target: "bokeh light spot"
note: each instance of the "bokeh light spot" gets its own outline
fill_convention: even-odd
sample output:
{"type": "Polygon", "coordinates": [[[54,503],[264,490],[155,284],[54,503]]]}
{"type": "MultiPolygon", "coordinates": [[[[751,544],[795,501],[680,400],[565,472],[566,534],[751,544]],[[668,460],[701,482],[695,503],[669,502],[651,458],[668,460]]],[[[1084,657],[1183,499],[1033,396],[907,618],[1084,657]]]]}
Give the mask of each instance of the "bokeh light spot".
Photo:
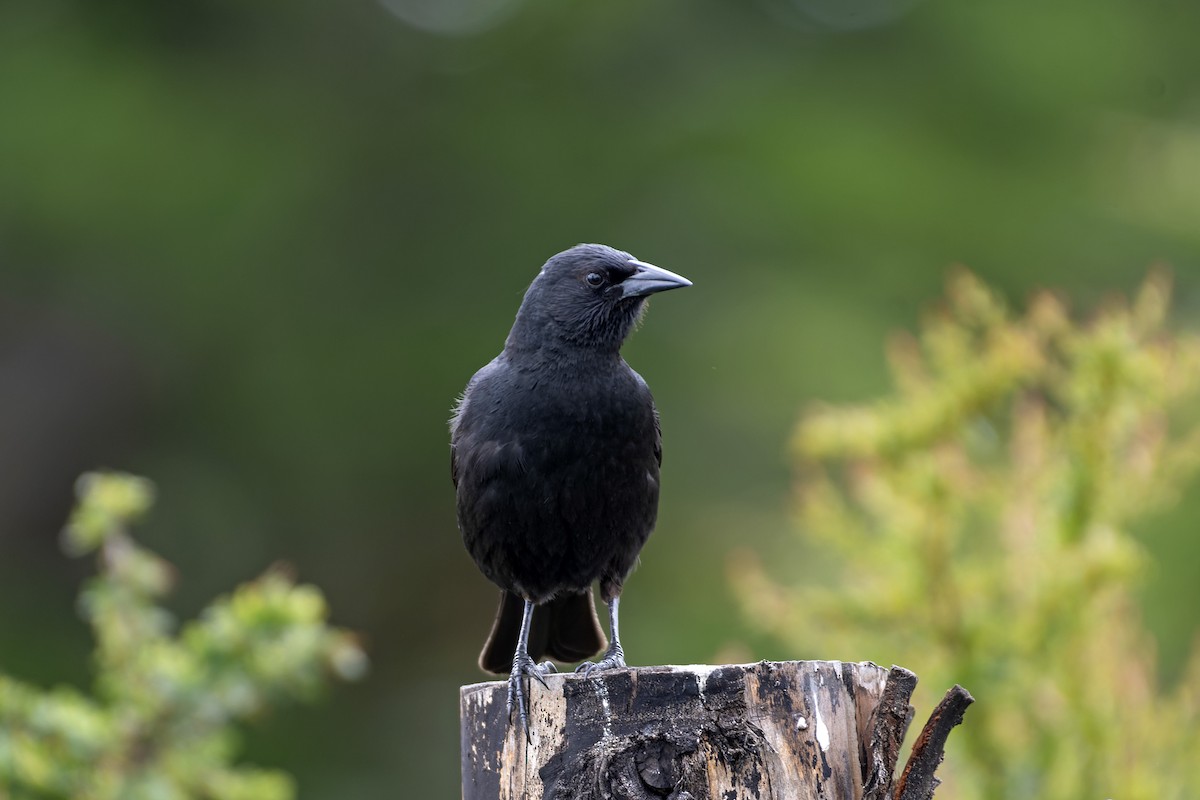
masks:
{"type": "Polygon", "coordinates": [[[381,4],[394,15],[410,26],[433,33],[449,36],[467,36],[481,33],[494,27],[510,16],[521,4],[521,0],[380,0],[381,4]]]}

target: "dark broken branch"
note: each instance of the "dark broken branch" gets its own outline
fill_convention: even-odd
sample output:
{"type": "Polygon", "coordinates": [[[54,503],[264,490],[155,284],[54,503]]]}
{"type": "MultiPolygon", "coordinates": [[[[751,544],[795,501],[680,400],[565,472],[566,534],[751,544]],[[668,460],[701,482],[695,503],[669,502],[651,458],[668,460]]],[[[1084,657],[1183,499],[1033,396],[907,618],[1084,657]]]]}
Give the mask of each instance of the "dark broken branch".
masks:
{"type": "Polygon", "coordinates": [[[902,776],[897,783],[896,800],[931,800],[939,781],[934,774],[944,758],[945,743],[952,729],[962,722],[965,710],[975,700],[962,686],[955,685],[937,706],[915,742],[902,776]]]}

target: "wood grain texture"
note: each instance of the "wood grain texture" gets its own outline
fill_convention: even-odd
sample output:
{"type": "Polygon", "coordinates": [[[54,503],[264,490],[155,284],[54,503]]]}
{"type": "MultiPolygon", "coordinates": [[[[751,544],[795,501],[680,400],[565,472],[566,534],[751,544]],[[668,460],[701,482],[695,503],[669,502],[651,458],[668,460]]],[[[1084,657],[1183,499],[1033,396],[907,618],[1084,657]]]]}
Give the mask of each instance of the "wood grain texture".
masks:
{"type": "Polygon", "coordinates": [[[611,671],[585,678],[571,674],[547,676],[548,689],[534,682],[530,689],[530,729],[528,741],[507,719],[505,682],[475,684],[461,689],[463,799],[468,800],[653,800],[768,800],[857,800],[889,797],[900,742],[912,716],[908,702],[917,678],[898,667],[889,670],[871,663],[818,662],[763,662],[748,665],[652,667],[611,671]]]}

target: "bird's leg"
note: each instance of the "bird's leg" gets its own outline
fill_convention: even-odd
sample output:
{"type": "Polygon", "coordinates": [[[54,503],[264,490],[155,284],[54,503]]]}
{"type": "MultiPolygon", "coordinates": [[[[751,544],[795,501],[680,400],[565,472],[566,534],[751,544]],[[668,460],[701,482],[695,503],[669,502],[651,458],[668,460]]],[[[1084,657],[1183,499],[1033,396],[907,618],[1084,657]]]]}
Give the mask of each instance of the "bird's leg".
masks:
{"type": "Polygon", "coordinates": [[[527,705],[522,677],[527,675],[535,679],[545,687],[547,686],[543,675],[557,671],[549,660],[539,665],[535,663],[528,653],[528,638],[534,604],[531,600],[525,599],[522,623],[508,683],[507,703],[506,708],[511,722],[514,704],[517,708],[520,726],[528,739],[527,705]]]}
{"type": "Polygon", "coordinates": [[[619,596],[614,596],[607,601],[609,610],[611,642],[602,659],[598,662],[585,662],[579,665],[575,672],[582,672],[585,677],[591,674],[594,670],[605,670],[626,667],[623,649],[620,643],[619,636],[618,610],[619,596]]]}

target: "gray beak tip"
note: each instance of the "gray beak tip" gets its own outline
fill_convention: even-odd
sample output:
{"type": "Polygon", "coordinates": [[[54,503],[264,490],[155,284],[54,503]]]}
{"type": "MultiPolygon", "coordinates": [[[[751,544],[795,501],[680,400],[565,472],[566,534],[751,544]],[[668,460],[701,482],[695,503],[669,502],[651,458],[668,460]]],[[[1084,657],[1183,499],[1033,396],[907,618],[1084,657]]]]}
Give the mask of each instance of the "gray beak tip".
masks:
{"type": "Polygon", "coordinates": [[[665,269],[634,259],[630,259],[629,263],[636,267],[637,271],[623,282],[623,297],[638,297],[672,289],[688,287],[693,285],[689,279],[665,269]]]}

